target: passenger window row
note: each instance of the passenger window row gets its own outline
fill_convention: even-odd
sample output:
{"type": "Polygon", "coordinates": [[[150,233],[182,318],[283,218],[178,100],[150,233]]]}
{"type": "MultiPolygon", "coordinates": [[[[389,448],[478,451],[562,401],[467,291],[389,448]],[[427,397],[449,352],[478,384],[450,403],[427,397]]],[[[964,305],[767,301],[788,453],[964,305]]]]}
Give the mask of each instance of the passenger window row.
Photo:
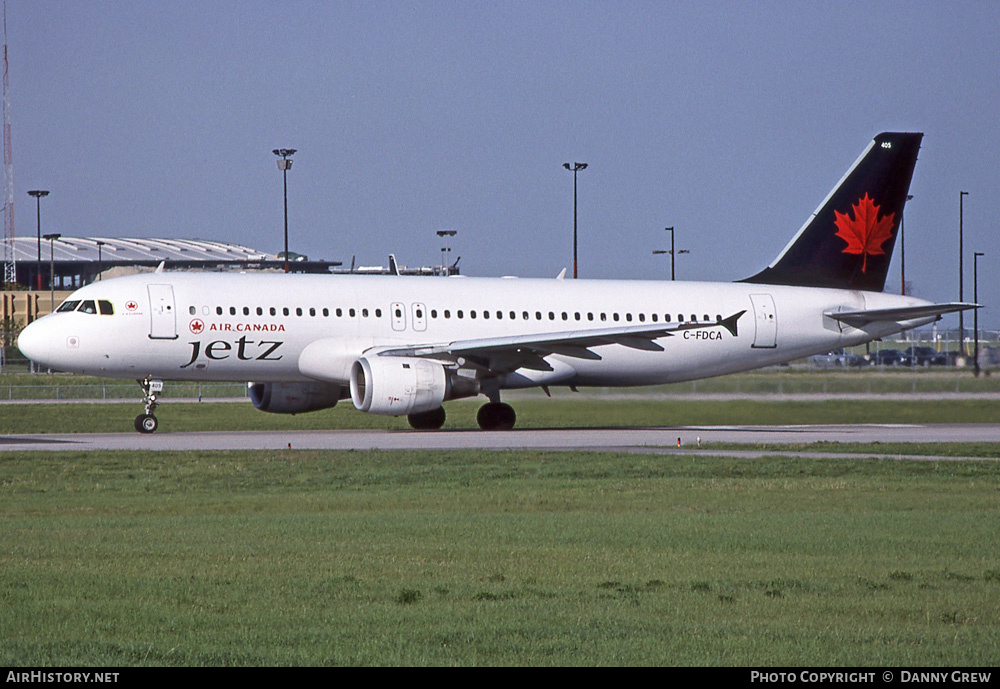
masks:
{"type": "MultiPolygon", "coordinates": [[[[241,309],[231,306],[227,309],[221,306],[215,306],[215,314],[219,316],[227,315],[232,316],[261,316],[268,315],[274,317],[280,316],[289,317],[294,315],[298,317],[307,316],[314,317],[318,316],[327,317],[334,315],[339,318],[346,316],[353,318],[359,314],[365,318],[370,317],[373,313],[367,308],[357,309],[353,308],[345,309],[339,308],[331,309],[326,307],[319,309],[312,307],[307,308],[299,307],[267,307],[242,307],[241,309]]],[[[191,315],[196,315],[198,309],[193,305],[188,308],[191,315]]],[[[378,318],[382,316],[382,309],[374,309],[374,317],[378,318]]],[[[210,314],[211,308],[205,305],[202,312],[206,315],[210,314]]]]}
{"type": "MultiPolygon", "coordinates": [[[[328,317],[332,314],[339,318],[346,316],[354,319],[360,312],[361,317],[368,318],[372,313],[368,308],[356,309],[301,307],[243,307],[239,309],[233,306],[226,308],[216,305],[215,310],[216,315],[245,316],[293,316],[328,317]]],[[[643,312],[636,314],[629,312],[622,314],[615,312],[562,312],[522,311],[519,320],[552,321],[587,321],[639,323],[651,322],[656,323],[661,322],[659,313],[647,314],[643,312]]],[[[444,318],[468,319],[497,320],[518,320],[518,313],[514,311],[465,310],[431,309],[429,312],[431,319],[444,318]]],[[[690,314],[688,319],[681,313],[677,313],[675,321],[673,314],[667,313],[662,316],[663,323],[710,322],[710,316],[704,313],[700,319],[697,314],[690,314]]],[[[374,308],[374,318],[382,318],[382,310],[374,308]]],[[[196,315],[196,306],[189,306],[190,315],[196,315]]],[[[397,308],[395,312],[395,318],[402,318],[402,311],[397,308]]],[[[714,321],[718,322],[722,320],[722,316],[716,313],[714,321]]],[[[423,318],[422,310],[418,309],[417,318],[423,318]]],[[[206,306],[202,309],[207,315],[210,309],[206,306]]]]}
{"type": "MultiPolygon", "coordinates": [[[[533,312],[521,311],[521,320],[584,321],[592,322],[596,320],[607,322],[609,318],[608,312],[593,313],[570,312],[537,311],[533,312]]],[[[655,323],[660,322],[660,316],[656,313],[649,314],[643,313],[633,314],[629,312],[622,314],[612,312],[609,319],[613,322],[636,322],[644,323],[648,320],[655,323]]],[[[467,316],[471,319],[476,319],[481,316],[483,320],[491,319],[491,312],[487,310],[480,312],[471,309],[467,314],[464,310],[456,310],[453,316],[461,320],[467,316]]],[[[711,321],[709,314],[704,314],[700,320],[696,314],[690,314],[690,318],[686,319],[683,314],[677,313],[676,322],[681,323],[688,322],[711,321]]],[[[451,319],[453,314],[451,310],[445,309],[442,313],[443,319],[451,319]]],[[[518,316],[516,311],[510,311],[506,313],[509,320],[517,320],[518,316]]],[[[495,320],[501,320],[505,318],[505,312],[498,310],[495,313],[495,320]]],[[[671,314],[663,314],[663,323],[673,322],[671,314]]],[[[437,319],[439,315],[437,309],[430,309],[430,315],[432,319],[437,319]]],[[[721,315],[715,314],[715,322],[722,321],[721,315]]]]}

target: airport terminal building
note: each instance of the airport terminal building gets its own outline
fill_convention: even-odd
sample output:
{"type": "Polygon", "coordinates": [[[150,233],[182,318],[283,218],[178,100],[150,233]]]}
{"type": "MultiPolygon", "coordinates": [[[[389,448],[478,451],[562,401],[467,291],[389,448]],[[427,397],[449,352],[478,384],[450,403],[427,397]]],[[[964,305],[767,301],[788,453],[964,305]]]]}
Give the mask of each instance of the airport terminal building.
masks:
{"type": "MultiPolygon", "coordinates": [[[[12,240],[16,280],[2,291],[2,316],[4,324],[13,321],[30,322],[48,313],[73,290],[98,280],[145,271],[154,271],[162,262],[167,270],[208,271],[284,271],[284,257],[234,243],[195,239],[84,237],[61,236],[52,240],[35,237],[19,237],[12,240]]],[[[389,266],[343,266],[341,261],[312,260],[290,252],[288,264],[290,273],[350,273],[428,275],[458,274],[457,266],[408,267],[395,265],[394,259],[390,259],[389,266]]]]}

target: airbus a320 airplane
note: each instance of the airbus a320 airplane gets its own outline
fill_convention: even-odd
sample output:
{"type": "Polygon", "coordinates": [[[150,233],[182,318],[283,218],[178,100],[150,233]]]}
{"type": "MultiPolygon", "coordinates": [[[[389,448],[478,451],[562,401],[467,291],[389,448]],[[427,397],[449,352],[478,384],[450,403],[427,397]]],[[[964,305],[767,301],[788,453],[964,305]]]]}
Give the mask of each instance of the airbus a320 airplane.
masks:
{"type": "Polygon", "coordinates": [[[250,381],[250,397],[258,410],[292,414],[328,408],[349,397],[360,412],[407,417],[415,429],[438,429],[445,423],[444,401],[483,395],[490,401],[479,410],[478,423],[484,429],[511,429],[515,422],[514,409],[500,401],[502,390],[540,386],[633,386],[679,382],[749,370],[857,344],[933,322],[943,314],[974,307],[970,304],[933,302],[882,293],[922,134],[885,132],[876,137],[777,258],[760,273],[736,283],[490,278],[191,273],[161,271],[93,283],[74,292],[55,312],[29,325],[19,337],[19,348],[31,360],[56,370],[138,380],[144,391],[145,412],[135,418],[135,429],[150,434],[159,425],[153,412],[164,381],[250,381]]]}

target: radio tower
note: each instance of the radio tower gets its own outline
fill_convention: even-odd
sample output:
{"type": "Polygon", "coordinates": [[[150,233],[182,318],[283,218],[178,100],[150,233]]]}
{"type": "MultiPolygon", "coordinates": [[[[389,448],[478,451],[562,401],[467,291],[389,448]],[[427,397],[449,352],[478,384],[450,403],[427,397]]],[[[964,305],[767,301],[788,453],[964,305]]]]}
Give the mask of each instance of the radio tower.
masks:
{"type": "Polygon", "coordinates": [[[16,281],[16,263],[14,251],[14,204],[10,112],[10,95],[6,32],[6,5],[4,2],[4,34],[3,57],[3,176],[4,198],[3,204],[4,226],[4,284],[13,285],[16,281]]]}

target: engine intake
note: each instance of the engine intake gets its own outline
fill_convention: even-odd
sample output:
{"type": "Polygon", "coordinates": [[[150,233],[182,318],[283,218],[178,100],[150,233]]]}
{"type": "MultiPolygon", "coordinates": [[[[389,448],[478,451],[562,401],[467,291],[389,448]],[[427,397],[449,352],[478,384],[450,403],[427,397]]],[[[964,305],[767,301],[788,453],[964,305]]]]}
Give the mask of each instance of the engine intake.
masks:
{"type": "Polygon", "coordinates": [[[384,415],[397,416],[431,411],[440,407],[443,401],[478,394],[478,382],[473,378],[464,378],[448,370],[439,362],[413,357],[385,357],[373,356],[359,358],[352,366],[350,381],[351,398],[356,408],[363,412],[384,415]]]}

